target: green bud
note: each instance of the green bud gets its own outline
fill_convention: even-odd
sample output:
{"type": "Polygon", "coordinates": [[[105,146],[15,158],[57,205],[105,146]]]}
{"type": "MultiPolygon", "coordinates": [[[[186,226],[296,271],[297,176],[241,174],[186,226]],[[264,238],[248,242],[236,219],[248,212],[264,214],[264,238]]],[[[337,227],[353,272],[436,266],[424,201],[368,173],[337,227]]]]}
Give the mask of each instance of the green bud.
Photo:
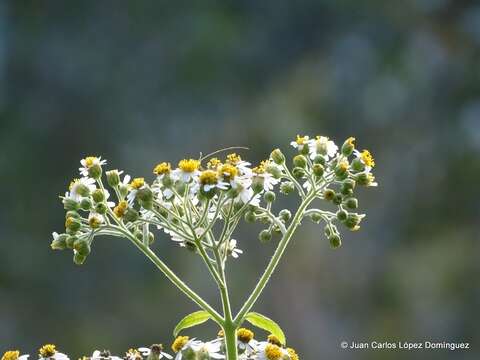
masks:
{"type": "Polygon", "coordinates": [[[124,215],[123,219],[127,222],[132,222],[136,221],[139,217],[139,215],[138,211],[132,208],[128,208],[124,215]]]}
{"type": "Polygon", "coordinates": [[[79,219],[81,218],[80,214],[76,211],[72,210],[68,211],[67,210],[65,218],[71,217],[79,219]]]}
{"type": "Polygon", "coordinates": [[[339,248],[341,245],[341,241],[340,237],[336,234],[332,234],[329,238],[330,246],[334,249],[339,248]]]}
{"type": "Polygon", "coordinates": [[[255,193],[257,194],[264,190],[264,178],[260,176],[254,176],[252,180],[252,184],[251,187],[254,192],[255,193]]]}
{"type": "Polygon", "coordinates": [[[100,165],[96,164],[93,164],[88,170],[89,176],[97,180],[101,178],[102,173],[102,169],[100,165]]]}
{"type": "Polygon", "coordinates": [[[370,173],[361,173],[356,176],[356,180],[359,185],[364,186],[368,186],[375,180],[374,176],[370,173]]]}
{"type": "Polygon", "coordinates": [[[342,161],[338,163],[335,168],[335,175],[339,178],[343,178],[347,173],[349,166],[348,162],[344,161],[342,161]]]}
{"type": "Polygon", "coordinates": [[[66,220],[65,225],[66,229],[71,230],[69,231],[75,232],[79,230],[81,226],[81,222],[76,218],[72,217],[68,217],[66,220]]]}
{"type": "Polygon", "coordinates": [[[80,203],[80,208],[86,211],[90,210],[92,206],[92,204],[91,200],[87,198],[83,198],[80,203]]]}
{"type": "Polygon", "coordinates": [[[97,203],[103,202],[105,199],[105,194],[103,190],[101,189],[96,189],[92,194],[92,196],[93,200],[97,203]]]}
{"type": "Polygon", "coordinates": [[[357,209],[358,207],[358,200],[355,198],[348,198],[344,203],[347,208],[352,209],[357,209]]]}
{"type": "Polygon", "coordinates": [[[308,155],[309,153],[309,146],[306,144],[302,145],[304,146],[299,147],[299,150],[300,154],[304,155],[308,155]]]}
{"type": "Polygon", "coordinates": [[[139,189],[136,194],[136,199],[138,199],[143,202],[151,202],[153,199],[153,194],[150,188],[146,187],[142,187],[144,188],[139,189]]]}
{"type": "Polygon", "coordinates": [[[185,192],[186,188],[186,184],[182,181],[178,181],[175,185],[175,188],[178,193],[178,194],[183,195],[185,192]]]}
{"type": "Polygon", "coordinates": [[[352,154],[355,148],[354,142],[355,140],[355,138],[351,137],[344,142],[341,148],[341,151],[343,155],[348,157],[349,156],[352,154]]]}
{"type": "Polygon", "coordinates": [[[365,166],[361,160],[357,158],[354,158],[351,163],[351,167],[354,171],[359,172],[364,170],[365,168],[365,166]]]}
{"type": "Polygon", "coordinates": [[[197,356],[195,351],[190,347],[188,347],[184,350],[182,350],[181,355],[182,355],[181,359],[190,360],[197,360],[197,356]]]}
{"type": "Polygon", "coordinates": [[[108,209],[107,205],[104,203],[97,203],[95,206],[95,212],[99,213],[97,214],[102,214],[102,215],[106,213],[108,209]]]}
{"type": "Polygon", "coordinates": [[[354,189],[356,184],[355,180],[351,179],[347,179],[342,183],[341,187],[347,189],[354,189]]]}
{"type": "Polygon", "coordinates": [[[264,193],[263,197],[266,202],[270,203],[274,201],[275,201],[276,196],[274,192],[270,191],[268,191],[264,193]]]}
{"type": "Polygon", "coordinates": [[[86,258],[86,256],[81,254],[77,252],[75,252],[73,259],[74,263],[77,265],[81,265],[85,262],[86,258]]]}
{"type": "Polygon", "coordinates": [[[255,213],[251,211],[247,211],[244,216],[244,218],[247,223],[251,223],[255,222],[256,218],[255,213]]]}
{"type": "Polygon", "coordinates": [[[64,200],[63,198],[64,209],[67,210],[78,210],[79,206],[79,204],[75,201],[74,200],[69,198],[65,198],[64,200]]]}
{"type": "Polygon", "coordinates": [[[119,192],[122,198],[126,198],[124,197],[127,196],[129,189],[128,185],[124,184],[121,184],[119,187],[119,192]]]}
{"type": "Polygon", "coordinates": [[[266,168],[266,172],[270,173],[274,178],[278,179],[282,176],[282,172],[281,172],[280,168],[272,164],[269,164],[266,168]]]}
{"type": "Polygon", "coordinates": [[[298,155],[293,158],[293,163],[295,167],[306,168],[307,164],[307,159],[302,155],[298,155]]]}
{"type": "Polygon", "coordinates": [[[322,177],[324,173],[324,169],[323,165],[319,164],[314,164],[312,168],[312,171],[315,176],[319,178],[322,177]]]}
{"type": "Polygon", "coordinates": [[[162,179],[162,184],[167,188],[169,188],[173,186],[173,180],[169,174],[165,174],[162,179]]]}
{"type": "Polygon", "coordinates": [[[83,239],[77,239],[74,243],[73,248],[81,255],[86,256],[91,253],[89,252],[91,251],[90,246],[87,240],[83,239]]]}
{"type": "Polygon", "coordinates": [[[336,213],[336,215],[337,219],[341,221],[345,221],[347,219],[348,213],[344,210],[338,210],[336,213]]]}
{"type": "Polygon", "coordinates": [[[326,189],[324,192],[323,196],[325,200],[330,201],[332,201],[334,198],[336,194],[334,190],[330,189],[326,189]]]}
{"type": "Polygon", "coordinates": [[[355,213],[349,213],[347,218],[344,222],[345,226],[349,229],[353,231],[355,231],[359,229],[359,224],[362,218],[362,217],[355,213]]]}
{"type": "Polygon", "coordinates": [[[271,232],[265,229],[259,233],[259,238],[260,242],[265,243],[269,242],[271,240],[272,236],[271,232]]]}
{"type": "Polygon", "coordinates": [[[84,196],[88,196],[90,192],[89,188],[85,185],[81,183],[77,183],[76,186],[76,191],[79,195],[84,196]]]}
{"type": "Polygon", "coordinates": [[[77,237],[75,236],[68,236],[66,239],[66,244],[67,248],[73,249],[74,244],[77,239],[77,237]]]}
{"type": "Polygon", "coordinates": [[[275,163],[279,165],[282,165],[285,161],[285,157],[281,151],[281,150],[277,148],[278,149],[273,150],[270,156],[275,163]]]}
{"type": "Polygon", "coordinates": [[[288,209],[283,209],[279,212],[279,216],[284,222],[288,222],[290,219],[292,214],[291,213],[288,209]]]}
{"type": "Polygon", "coordinates": [[[310,219],[315,223],[319,223],[322,219],[322,216],[318,213],[314,213],[310,215],[310,219]]]}
{"type": "Polygon", "coordinates": [[[297,179],[303,179],[301,178],[305,177],[305,170],[303,168],[299,167],[294,167],[292,171],[293,176],[297,179]]]}
{"type": "Polygon", "coordinates": [[[315,164],[319,164],[323,166],[325,166],[326,162],[325,157],[321,155],[317,155],[313,160],[314,165],[315,164]]]}
{"type": "Polygon", "coordinates": [[[140,204],[144,209],[149,210],[153,209],[153,201],[141,201],[140,204]]]}
{"type": "Polygon", "coordinates": [[[293,183],[288,181],[280,184],[280,192],[285,195],[287,195],[291,193],[295,190],[295,187],[293,183]]]}
{"type": "Polygon", "coordinates": [[[112,187],[114,188],[118,186],[120,183],[120,174],[118,170],[112,170],[106,172],[107,183],[112,187]]]}
{"type": "Polygon", "coordinates": [[[54,250],[63,250],[67,248],[67,244],[66,241],[68,237],[68,235],[66,234],[60,234],[53,240],[51,244],[51,248],[54,250]]]}
{"type": "Polygon", "coordinates": [[[335,195],[333,199],[334,200],[332,200],[335,205],[339,205],[342,204],[343,198],[341,194],[335,194],[335,195]]]}

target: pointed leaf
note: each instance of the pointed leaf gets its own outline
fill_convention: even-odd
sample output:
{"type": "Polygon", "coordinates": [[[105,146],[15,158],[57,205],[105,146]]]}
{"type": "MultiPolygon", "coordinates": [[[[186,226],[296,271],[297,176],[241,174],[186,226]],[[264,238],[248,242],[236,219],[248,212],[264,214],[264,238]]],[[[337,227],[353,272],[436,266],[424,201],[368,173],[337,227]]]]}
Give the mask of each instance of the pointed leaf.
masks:
{"type": "Polygon", "coordinates": [[[274,335],[279,339],[282,344],[286,344],[286,339],[284,334],[282,330],[278,324],[269,318],[261,314],[255,312],[251,312],[246,315],[245,319],[253,325],[257,327],[267,331],[274,335]]]}
{"type": "Polygon", "coordinates": [[[194,312],[184,317],[176,326],[173,333],[175,337],[178,336],[178,335],[181,330],[201,324],[205,322],[211,318],[210,314],[204,310],[200,311],[194,312]]]}

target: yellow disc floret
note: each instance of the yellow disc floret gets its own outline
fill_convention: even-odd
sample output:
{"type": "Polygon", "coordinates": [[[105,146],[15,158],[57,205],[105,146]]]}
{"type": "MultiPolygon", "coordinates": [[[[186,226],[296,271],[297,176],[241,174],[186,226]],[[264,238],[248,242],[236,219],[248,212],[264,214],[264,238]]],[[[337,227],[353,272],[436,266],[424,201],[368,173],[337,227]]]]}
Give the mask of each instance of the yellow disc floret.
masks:
{"type": "Polygon", "coordinates": [[[88,220],[89,222],[89,226],[93,229],[99,228],[102,222],[102,221],[99,217],[95,216],[91,216],[88,220]]]}
{"type": "Polygon", "coordinates": [[[189,340],[189,337],[187,336],[178,336],[174,341],[171,346],[172,350],[176,353],[180,351],[185,345],[189,340]]]}
{"type": "Polygon", "coordinates": [[[123,217],[128,207],[128,205],[127,201],[123,200],[118,203],[118,204],[113,210],[114,214],[119,218],[123,217]]]}
{"type": "Polygon", "coordinates": [[[219,171],[220,174],[228,180],[232,180],[238,173],[238,169],[234,166],[230,164],[223,164],[225,165],[220,166],[218,171],[219,171]]]}
{"type": "Polygon", "coordinates": [[[267,337],[269,343],[274,344],[278,346],[281,346],[282,345],[280,341],[277,336],[276,336],[272,334],[271,334],[267,337]]]}
{"type": "Polygon", "coordinates": [[[45,344],[47,345],[43,345],[39,350],[39,353],[40,357],[44,358],[48,358],[53,356],[56,352],[56,346],[52,344],[45,344]]]}
{"type": "Polygon", "coordinates": [[[288,348],[286,349],[288,354],[290,358],[290,360],[299,360],[299,357],[295,350],[292,348],[288,348]]]}
{"type": "Polygon", "coordinates": [[[309,139],[309,137],[307,136],[303,136],[297,135],[296,140],[295,140],[298,145],[304,145],[309,139]]]}
{"type": "Polygon", "coordinates": [[[221,162],[218,158],[214,157],[209,160],[207,164],[207,168],[216,170],[221,163],[221,162]]]}
{"type": "Polygon", "coordinates": [[[171,164],[167,162],[164,162],[157,164],[153,170],[153,173],[157,175],[162,175],[170,173],[171,169],[171,164]]]}
{"type": "Polygon", "coordinates": [[[363,150],[360,155],[361,158],[365,165],[372,168],[375,166],[375,162],[373,157],[371,153],[367,150],[363,150]]]}
{"type": "Polygon", "coordinates": [[[89,168],[93,166],[98,160],[98,157],[94,156],[89,156],[84,159],[85,160],[85,164],[87,168],[89,168]]]}
{"type": "Polygon", "coordinates": [[[202,172],[199,177],[199,180],[202,185],[212,185],[217,183],[217,174],[215,171],[211,170],[206,170],[202,172]]]}
{"type": "Polygon", "coordinates": [[[269,161],[267,160],[263,160],[265,161],[261,161],[261,163],[256,167],[251,170],[256,174],[264,174],[266,171],[267,166],[269,165],[269,161]]]}
{"type": "Polygon", "coordinates": [[[268,360],[278,360],[282,358],[282,354],[283,355],[280,347],[276,345],[272,344],[267,344],[265,348],[265,354],[268,360]]]}
{"type": "Polygon", "coordinates": [[[1,359],[2,360],[17,360],[20,354],[18,350],[14,350],[10,351],[6,351],[3,355],[1,359]]]}
{"type": "Polygon", "coordinates": [[[230,164],[235,165],[242,161],[241,157],[235,153],[232,153],[227,155],[227,159],[226,162],[230,164]]]}
{"type": "Polygon", "coordinates": [[[195,159],[183,159],[178,163],[178,167],[183,171],[189,173],[196,171],[200,166],[200,161],[199,161],[195,159]]]}
{"type": "Polygon", "coordinates": [[[134,178],[130,184],[130,185],[133,189],[137,189],[137,190],[141,188],[145,183],[144,178],[134,178]]]}
{"type": "Polygon", "coordinates": [[[250,341],[254,338],[254,334],[251,330],[244,328],[240,328],[237,332],[237,336],[238,340],[244,343],[248,343],[250,341]]]}

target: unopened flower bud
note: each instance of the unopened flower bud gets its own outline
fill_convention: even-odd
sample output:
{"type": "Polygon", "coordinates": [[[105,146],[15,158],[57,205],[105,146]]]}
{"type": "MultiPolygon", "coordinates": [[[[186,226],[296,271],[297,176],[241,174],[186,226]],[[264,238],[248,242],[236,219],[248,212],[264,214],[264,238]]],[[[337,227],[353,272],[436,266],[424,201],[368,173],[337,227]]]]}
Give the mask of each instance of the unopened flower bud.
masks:
{"type": "Polygon", "coordinates": [[[366,186],[374,185],[375,177],[370,173],[361,173],[356,176],[356,180],[359,185],[366,186]]]}
{"type": "Polygon", "coordinates": [[[90,252],[91,251],[90,246],[87,240],[85,239],[77,239],[74,244],[74,248],[80,255],[87,256],[90,252]]]}
{"type": "Polygon", "coordinates": [[[301,178],[305,177],[305,170],[303,168],[299,167],[294,167],[292,171],[293,176],[297,179],[303,179],[301,178]]]}
{"type": "Polygon", "coordinates": [[[175,185],[175,188],[178,193],[178,194],[183,195],[185,192],[186,188],[186,184],[182,181],[178,181],[175,185]]]}
{"type": "Polygon", "coordinates": [[[153,201],[141,201],[140,205],[145,209],[148,210],[152,210],[153,208],[153,201]]]}
{"type": "Polygon", "coordinates": [[[107,183],[112,187],[114,188],[118,186],[120,183],[120,174],[118,170],[112,170],[106,172],[107,183]]]}
{"type": "Polygon", "coordinates": [[[98,180],[101,177],[102,173],[102,169],[100,165],[99,164],[95,164],[88,168],[88,172],[90,176],[91,177],[98,180]]]}
{"type": "Polygon", "coordinates": [[[81,217],[80,215],[77,211],[71,210],[69,211],[67,211],[66,214],[65,219],[69,218],[67,217],[72,217],[78,219],[82,218],[81,217]]]}
{"type": "Polygon", "coordinates": [[[335,175],[339,178],[343,178],[347,173],[349,166],[348,162],[344,161],[342,161],[338,163],[335,169],[335,175]]]}
{"type": "Polygon", "coordinates": [[[352,154],[355,148],[355,143],[354,145],[355,139],[356,138],[351,137],[347,139],[342,146],[341,151],[343,155],[348,157],[349,156],[352,154]]]}
{"type": "Polygon", "coordinates": [[[89,224],[89,226],[93,229],[99,228],[103,221],[102,220],[99,216],[93,215],[94,216],[90,216],[88,220],[89,224]]]}
{"type": "Polygon", "coordinates": [[[165,174],[162,179],[162,184],[165,186],[163,187],[169,188],[173,186],[173,180],[169,174],[165,174]]]}
{"type": "Polygon", "coordinates": [[[85,261],[87,257],[87,256],[81,254],[77,252],[75,252],[73,259],[74,263],[77,265],[82,265],[85,261]]]}
{"type": "Polygon", "coordinates": [[[104,203],[97,203],[95,206],[95,212],[99,213],[97,214],[102,214],[102,215],[106,213],[108,209],[107,205],[104,203]]]}
{"type": "Polygon", "coordinates": [[[142,187],[144,188],[139,189],[136,194],[136,198],[142,201],[143,202],[151,202],[153,199],[153,194],[150,188],[146,187],[142,187]]]}
{"type": "Polygon", "coordinates": [[[139,217],[139,215],[138,211],[132,208],[128,208],[128,209],[124,214],[124,220],[127,222],[132,222],[136,221],[139,217]]]}
{"type": "Polygon", "coordinates": [[[264,178],[260,176],[254,176],[252,179],[252,183],[251,187],[254,192],[255,193],[257,194],[264,190],[264,178]]]}
{"type": "Polygon", "coordinates": [[[126,198],[124,197],[127,196],[129,189],[128,185],[124,184],[121,184],[119,187],[119,192],[122,198],[126,198]]]}
{"type": "Polygon", "coordinates": [[[265,229],[259,233],[259,238],[260,242],[265,243],[269,242],[271,240],[272,236],[271,232],[265,229]]]}
{"type": "Polygon", "coordinates": [[[244,216],[244,218],[247,223],[251,223],[255,222],[256,218],[255,213],[251,211],[247,211],[244,216]]]}
{"type": "Polygon", "coordinates": [[[51,248],[54,250],[63,250],[67,248],[67,244],[66,241],[68,237],[68,235],[66,234],[62,234],[55,236],[56,232],[54,235],[54,238],[51,244],[51,248]]]}
{"type": "Polygon", "coordinates": [[[282,175],[282,173],[279,167],[275,165],[271,164],[268,164],[266,168],[266,172],[271,174],[274,178],[279,179],[282,175]]]}
{"type": "Polygon", "coordinates": [[[66,244],[67,248],[72,249],[73,249],[74,244],[77,239],[77,237],[75,236],[68,236],[66,239],[66,244]]]}
{"type": "Polygon", "coordinates": [[[63,198],[64,209],[67,210],[76,210],[79,208],[79,204],[74,200],[69,198],[65,198],[64,200],[63,198]]]}
{"type": "Polygon", "coordinates": [[[279,212],[279,216],[284,222],[288,222],[290,219],[292,214],[291,213],[288,209],[283,209],[279,212]]]}
{"type": "Polygon", "coordinates": [[[275,193],[271,191],[267,191],[263,196],[264,200],[269,203],[274,202],[276,197],[275,193]]]}
{"type": "Polygon", "coordinates": [[[325,200],[330,201],[332,201],[334,198],[336,194],[334,190],[330,189],[326,189],[324,192],[323,196],[325,200]]]}
{"type": "Polygon", "coordinates": [[[341,241],[340,237],[336,234],[332,234],[329,238],[330,246],[334,249],[339,248],[341,245],[341,241]]]}
{"type": "Polygon", "coordinates": [[[313,163],[315,164],[319,164],[325,166],[326,162],[325,157],[322,155],[318,155],[313,159],[313,163]]]}
{"type": "Polygon", "coordinates": [[[341,221],[345,221],[347,219],[348,213],[344,210],[338,210],[336,213],[336,215],[337,219],[341,221]]]}
{"type": "Polygon", "coordinates": [[[82,196],[88,196],[90,193],[90,189],[85,185],[83,183],[77,182],[75,186],[76,190],[76,193],[82,196]]]}
{"type": "Polygon", "coordinates": [[[342,203],[343,199],[342,195],[338,193],[337,193],[332,200],[332,202],[336,205],[340,205],[342,203]]]}
{"type": "Polygon", "coordinates": [[[312,168],[312,171],[315,176],[319,178],[322,177],[324,173],[324,169],[323,165],[319,164],[314,164],[312,168]]]}
{"type": "Polygon", "coordinates": [[[353,159],[351,163],[351,167],[354,171],[359,172],[364,170],[365,168],[365,166],[360,159],[356,158],[354,159],[353,159]]]}
{"type": "Polygon", "coordinates": [[[358,207],[358,200],[355,198],[347,198],[344,203],[347,208],[350,209],[357,209],[358,207]]]}
{"type": "Polygon", "coordinates": [[[68,217],[65,222],[65,228],[69,230],[75,232],[79,230],[81,226],[81,222],[77,219],[73,217],[68,217]]]}
{"type": "Polygon", "coordinates": [[[280,188],[280,192],[283,194],[287,195],[293,192],[295,188],[294,184],[292,182],[289,181],[281,183],[280,188]]]}
{"type": "Polygon", "coordinates": [[[105,194],[103,190],[101,189],[95,189],[97,190],[93,191],[92,196],[93,200],[97,203],[103,202],[105,199],[105,194]]]}
{"type": "Polygon", "coordinates": [[[293,162],[294,166],[302,168],[306,168],[307,164],[307,159],[302,155],[297,155],[293,158],[293,162]]]}
{"type": "Polygon", "coordinates": [[[282,165],[285,161],[285,157],[281,151],[280,149],[277,149],[273,150],[270,156],[275,163],[279,165],[282,165]]]}
{"type": "Polygon", "coordinates": [[[83,198],[80,203],[80,208],[86,211],[90,210],[92,206],[92,203],[90,199],[88,198],[83,198]]]}
{"type": "Polygon", "coordinates": [[[317,213],[313,213],[310,215],[310,219],[315,223],[319,223],[322,219],[322,218],[321,214],[317,213]]]}
{"type": "Polygon", "coordinates": [[[353,213],[349,213],[347,218],[344,222],[345,226],[352,231],[355,231],[359,229],[359,224],[361,221],[362,217],[357,214],[353,213]]]}

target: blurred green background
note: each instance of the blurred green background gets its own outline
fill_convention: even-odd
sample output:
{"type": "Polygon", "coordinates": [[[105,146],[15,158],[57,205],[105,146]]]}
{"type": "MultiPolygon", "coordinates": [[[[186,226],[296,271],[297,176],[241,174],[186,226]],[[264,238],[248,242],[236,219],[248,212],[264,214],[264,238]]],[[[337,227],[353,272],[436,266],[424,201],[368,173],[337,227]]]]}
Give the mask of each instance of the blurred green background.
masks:
{"type": "MultiPolygon", "coordinates": [[[[102,1],[0,1],[0,171],[2,204],[0,211],[0,351],[15,347],[34,355],[42,343],[53,342],[74,358],[101,347],[121,354],[127,347],[172,341],[171,330],[182,316],[197,309],[127,242],[106,238],[98,242],[84,267],[75,266],[69,253],[49,250],[51,232],[62,230],[65,215],[58,197],[77,173],[80,157],[102,154],[113,168],[124,168],[129,174],[150,176],[153,165],[162,160],[176,161],[227,146],[240,145],[252,148],[241,154],[255,162],[267,156],[273,147],[287,148],[295,134],[326,135],[340,142],[353,134],[361,148],[369,148],[376,157],[379,188],[360,192],[361,207],[368,215],[360,233],[344,233],[344,247],[332,252],[323,234],[323,227],[306,221],[255,309],[277,320],[303,359],[478,359],[480,289],[478,285],[479,266],[480,88],[480,3],[462,0],[347,1],[185,1],[102,1]],[[352,351],[339,349],[342,341],[470,341],[472,349],[466,352],[436,351],[432,352],[352,351]]],[[[259,228],[243,227],[237,237],[245,254],[231,266],[230,275],[237,310],[274,248],[256,241],[259,228]]],[[[154,249],[207,299],[216,302],[216,292],[199,260],[159,234],[154,249]]],[[[187,333],[212,339],[217,330],[211,323],[187,333]]]]}

